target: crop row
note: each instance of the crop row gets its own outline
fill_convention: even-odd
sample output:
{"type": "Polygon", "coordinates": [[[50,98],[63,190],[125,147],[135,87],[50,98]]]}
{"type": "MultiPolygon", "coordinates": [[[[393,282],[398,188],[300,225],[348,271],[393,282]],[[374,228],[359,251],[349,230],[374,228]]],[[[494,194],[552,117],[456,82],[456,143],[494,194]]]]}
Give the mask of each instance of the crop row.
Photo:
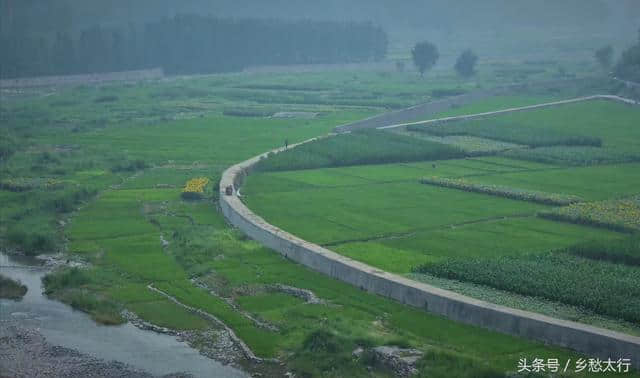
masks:
{"type": "Polygon", "coordinates": [[[478,120],[476,121],[467,121],[452,123],[446,123],[427,126],[416,125],[407,127],[408,131],[428,133],[429,134],[438,136],[457,135],[467,135],[491,139],[511,143],[526,145],[531,147],[554,146],[602,146],[602,140],[598,137],[574,135],[568,135],[554,128],[538,127],[534,128],[511,124],[504,124],[495,120],[478,120]]]}
{"type": "Polygon", "coordinates": [[[549,219],[569,222],[573,223],[597,226],[619,231],[635,231],[640,230],[640,195],[638,196],[622,199],[591,202],[576,203],[565,207],[553,209],[538,214],[539,216],[549,219]]]}
{"type": "Polygon", "coordinates": [[[454,146],[474,156],[490,154],[516,148],[522,148],[523,146],[516,144],[489,139],[465,135],[436,136],[423,133],[407,132],[404,134],[426,140],[450,145],[454,146]]]}
{"type": "Polygon", "coordinates": [[[414,138],[393,133],[376,130],[366,130],[320,139],[274,155],[262,160],[257,164],[256,169],[264,171],[278,171],[321,168],[369,164],[379,164],[431,160],[443,160],[464,157],[465,153],[459,149],[449,145],[414,138]]]}
{"type": "Polygon", "coordinates": [[[591,165],[620,163],[640,161],[640,155],[622,151],[611,148],[606,148],[583,146],[555,146],[551,147],[543,147],[531,149],[515,149],[504,152],[505,156],[516,159],[543,163],[576,166],[587,166],[591,165]]]}
{"type": "Polygon", "coordinates": [[[580,197],[569,195],[528,190],[488,184],[471,183],[462,179],[453,179],[437,177],[428,177],[420,180],[422,184],[432,185],[491,195],[503,197],[518,200],[540,203],[544,204],[564,206],[576,203],[582,201],[580,197]]]}
{"type": "Polygon", "coordinates": [[[574,255],[596,260],[604,260],[634,266],[640,266],[640,234],[636,233],[621,240],[606,241],[592,241],[579,244],[569,247],[566,252],[574,255]]]}
{"type": "Polygon", "coordinates": [[[505,256],[498,258],[478,258],[450,259],[442,262],[426,264],[414,269],[419,273],[425,273],[444,278],[470,282],[524,295],[537,297],[585,308],[602,315],[606,315],[634,322],[640,321],[640,269],[620,264],[585,259],[563,253],[547,253],[543,254],[518,256],[505,256]]]}

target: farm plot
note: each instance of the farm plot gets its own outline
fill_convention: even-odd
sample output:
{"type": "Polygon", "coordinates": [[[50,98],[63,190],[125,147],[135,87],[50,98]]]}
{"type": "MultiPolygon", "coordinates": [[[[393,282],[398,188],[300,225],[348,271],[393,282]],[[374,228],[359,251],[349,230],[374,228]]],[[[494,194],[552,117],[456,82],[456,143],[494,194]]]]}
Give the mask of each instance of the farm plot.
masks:
{"type": "Polygon", "coordinates": [[[625,164],[569,168],[533,169],[529,171],[509,172],[468,176],[464,179],[472,183],[490,185],[497,185],[528,190],[579,196],[585,200],[589,201],[628,196],[635,194],[640,186],[640,164],[636,163],[625,164]]]}
{"type": "MultiPolygon", "coordinates": [[[[364,185],[353,187],[324,188],[272,193],[251,189],[254,194],[245,196],[245,200],[251,208],[270,222],[302,238],[322,244],[332,244],[355,240],[363,240],[403,234],[426,228],[446,227],[452,225],[481,220],[515,216],[532,215],[546,207],[543,205],[500,198],[438,187],[423,186],[416,181],[408,183],[402,182],[364,185]],[[456,209],[451,210],[451,204],[456,204],[456,209]]],[[[254,177],[250,176],[246,187],[251,188],[254,177]]]]}
{"type": "Polygon", "coordinates": [[[526,190],[502,186],[471,183],[463,179],[453,179],[433,177],[428,177],[421,180],[422,184],[458,189],[466,191],[498,196],[502,197],[551,205],[569,205],[583,200],[576,196],[526,190]]]}
{"type": "Polygon", "coordinates": [[[624,265],[585,259],[558,253],[520,256],[517,257],[505,256],[494,259],[479,258],[451,259],[444,262],[424,265],[416,269],[418,272],[429,273],[441,277],[471,282],[530,296],[539,297],[586,308],[600,314],[616,317],[632,322],[640,322],[640,270],[624,265]]]}
{"type": "Polygon", "coordinates": [[[510,123],[499,118],[467,121],[462,121],[454,123],[446,123],[429,126],[422,126],[418,125],[410,126],[406,126],[408,131],[417,133],[421,132],[440,137],[451,136],[472,136],[532,147],[555,146],[559,145],[566,146],[602,146],[602,141],[600,138],[582,135],[572,135],[563,130],[539,125],[535,128],[522,126],[510,123]]]}
{"type": "Polygon", "coordinates": [[[374,164],[459,158],[465,155],[462,151],[454,147],[400,135],[374,130],[355,131],[350,134],[324,138],[299,146],[297,148],[281,152],[270,158],[263,160],[256,165],[256,170],[269,171],[275,171],[332,167],[366,164],[374,164]]]}
{"type": "Polygon", "coordinates": [[[640,109],[623,104],[602,100],[584,102],[564,105],[557,107],[505,114],[472,121],[467,121],[428,126],[411,126],[410,130],[439,136],[448,135],[470,135],[538,147],[561,145],[611,147],[623,152],[633,153],[639,151],[640,141],[640,130],[636,127],[640,109]]]}
{"type": "MultiPolygon", "coordinates": [[[[440,280],[459,280],[467,283],[489,288],[521,296],[534,296],[546,301],[559,302],[574,309],[568,312],[580,313],[581,309],[609,319],[603,323],[636,322],[637,303],[624,304],[625,293],[634,291],[638,272],[634,249],[626,245],[622,227],[594,228],[595,220],[586,221],[587,213],[593,218],[592,201],[597,204],[600,222],[629,226],[639,218],[635,204],[618,198],[636,195],[640,182],[640,164],[634,161],[639,134],[633,125],[640,114],[636,109],[605,101],[594,101],[470,122],[429,127],[396,133],[422,140],[455,144],[469,156],[463,159],[406,162],[380,165],[361,165],[300,171],[291,163],[291,170],[256,173],[247,180],[245,202],[268,221],[300,237],[324,245],[344,255],[382,269],[401,274],[426,273],[440,280]],[[534,269],[540,269],[536,279],[553,282],[553,287],[542,286],[510,285],[507,278],[525,274],[534,269]],[[463,146],[466,137],[473,141],[495,141],[495,145],[483,152],[494,156],[470,157],[472,149],[463,146]],[[594,282],[607,282],[598,290],[585,291],[579,284],[588,277],[594,282]],[[572,273],[552,281],[545,278],[565,273],[561,263],[574,268],[572,273]],[[558,222],[560,215],[570,211],[573,217],[570,222],[558,222]],[[269,191],[260,183],[268,181],[275,190],[269,191]],[[501,143],[510,148],[508,152],[498,151],[501,143]],[[287,188],[278,192],[280,179],[287,188]],[[606,272],[615,270],[626,279],[606,272]],[[563,286],[552,295],[545,292],[563,286]],[[594,248],[608,244],[610,249],[594,248]],[[599,112],[611,115],[608,119],[599,112]],[[418,187],[421,181],[429,184],[418,187]]],[[[348,142],[352,136],[345,136],[345,152],[349,152],[348,142]]]]}
{"type": "Polygon", "coordinates": [[[546,218],[551,219],[581,224],[585,224],[612,229],[614,230],[631,232],[640,231],[640,195],[633,197],[611,200],[574,204],[564,207],[542,212],[539,215],[546,218]]]}
{"type": "Polygon", "coordinates": [[[403,131],[397,132],[403,134],[420,139],[431,141],[454,146],[462,150],[471,155],[484,155],[515,149],[520,149],[526,147],[522,145],[484,138],[467,135],[456,135],[436,136],[421,132],[403,131]]]}
{"type": "Polygon", "coordinates": [[[584,146],[555,146],[553,147],[544,147],[529,149],[514,149],[502,152],[504,156],[512,158],[543,163],[572,166],[586,166],[604,164],[611,164],[632,162],[636,162],[640,161],[640,154],[638,153],[621,151],[611,147],[604,148],[584,146]]]}

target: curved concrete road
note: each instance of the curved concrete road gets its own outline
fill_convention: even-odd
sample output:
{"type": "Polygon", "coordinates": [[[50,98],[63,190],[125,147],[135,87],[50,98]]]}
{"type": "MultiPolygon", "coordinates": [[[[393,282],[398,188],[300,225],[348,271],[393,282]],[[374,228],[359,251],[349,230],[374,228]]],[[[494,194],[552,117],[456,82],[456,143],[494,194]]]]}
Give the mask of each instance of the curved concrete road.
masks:
{"type": "MultiPolygon", "coordinates": [[[[612,358],[629,358],[633,366],[640,369],[640,337],[633,336],[575,322],[555,318],[531,312],[514,309],[479,300],[408,279],[402,276],[386,272],[346,257],[320,246],[301,239],[267,222],[245,206],[237,195],[237,191],[255,164],[268,155],[266,153],[229,167],[223,174],[220,181],[220,207],[226,219],[253,239],[291,259],[312,269],[370,292],[464,323],[572,349],[591,356],[603,359],[612,358]]],[[[492,112],[424,121],[411,124],[423,124],[481,117],[511,112],[535,109],[597,99],[605,99],[637,106],[635,101],[608,95],[599,95],[492,112]]],[[[405,126],[406,123],[378,127],[382,129],[405,126]]],[[[284,151],[284,147],[270,151],[276,153],[284,151]]],[[[308,143],[316,138],[298,144],[308,143]]]]}

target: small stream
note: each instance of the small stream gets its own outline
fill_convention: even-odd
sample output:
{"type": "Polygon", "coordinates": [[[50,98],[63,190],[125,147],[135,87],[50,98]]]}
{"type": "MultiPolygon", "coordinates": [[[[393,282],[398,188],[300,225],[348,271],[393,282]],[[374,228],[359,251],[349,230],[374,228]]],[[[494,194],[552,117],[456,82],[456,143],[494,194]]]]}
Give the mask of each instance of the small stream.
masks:
{"type": "Polygon", "coordinates": [[[63,303],[48,299],[42,292],[41,278],[47,273],[32,259],[17,259],[0,253],[0,272],[5,276],[18,280],[28,287],[28,292],[21,301],[16,301],[0,299],[0,320],[14,319],[26,327],[37,328],[49,343],[72,349],[108,361],[115,360],[155,375],[161,375],[180,372],[186,372],[198,377],[247,377],[246,373],[200,355],[198,351],[179,341],[173,336],[160,334],[139,329],[129,323],[117,326],[106,326],[97,324],[85,313],[74,310],[63,303]]]}

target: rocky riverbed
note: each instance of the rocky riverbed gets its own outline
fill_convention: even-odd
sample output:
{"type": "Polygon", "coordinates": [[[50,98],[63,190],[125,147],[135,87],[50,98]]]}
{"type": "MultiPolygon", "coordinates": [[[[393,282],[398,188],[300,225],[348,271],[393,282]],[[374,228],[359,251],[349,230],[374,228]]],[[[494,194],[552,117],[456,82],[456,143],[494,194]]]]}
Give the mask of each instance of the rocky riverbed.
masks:
{"type": "MultiPolygon", "coordinates": [[[[3,321],[0,330],[0,375],[15,377],[109,377],[146,378],[155,376],[117,361],[106,361],[83,354],[75,350],[50,344],[38,330],[21,326],[15,321],[3,321]]],[[[179,373],[161,376],[164,377],[192,377],[191,375],[179,373]]]]}

